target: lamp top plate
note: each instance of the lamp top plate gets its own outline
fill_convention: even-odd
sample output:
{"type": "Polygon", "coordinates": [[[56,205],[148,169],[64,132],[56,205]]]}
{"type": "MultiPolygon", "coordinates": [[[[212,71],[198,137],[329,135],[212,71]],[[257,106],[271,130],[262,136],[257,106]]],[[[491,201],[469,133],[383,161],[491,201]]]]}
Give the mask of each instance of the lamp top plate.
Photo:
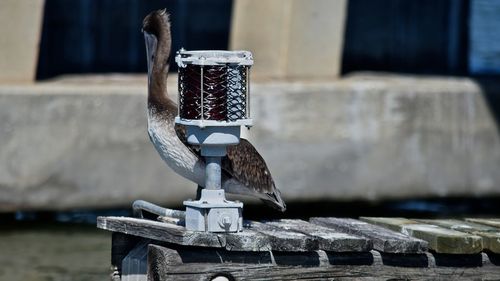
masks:
{"type": "Polygon", "coordinates": [[[212,50],[188,51],[182,49],[177,52],[176,59],[177,64],[181,67],[186,67],[187,64],[204,65],[215,65],[232,64],[249,66],[253,65],[253,57],[251,52],[242,50],[243,51],[234,51],[212,50]]]}

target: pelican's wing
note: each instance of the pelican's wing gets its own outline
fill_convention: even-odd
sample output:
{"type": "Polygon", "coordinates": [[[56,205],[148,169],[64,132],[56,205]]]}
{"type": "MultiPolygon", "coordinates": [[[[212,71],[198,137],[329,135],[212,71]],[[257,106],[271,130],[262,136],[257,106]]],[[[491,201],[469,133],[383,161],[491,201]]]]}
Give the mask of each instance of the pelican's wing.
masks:
{"type": "Polygon", "coordinates": [[[222,169],[233,178],[250,189],[262,196],[258,196],[271,206],[285,212],[286,207],[281,197],[280,191],[276,187],[265,161],[251,143],[245,139],[241,139],[239,144],[235,146],[231,146],[227,147],[227,156],[222,159],[222,169]]]}
{"type": "Polygon", "coordinates": [[[187,147],[196,155],[203,161],[204,161],[203,157],[201,157],[201,153],[199,147],[194,146],[190,144],[187,142],[187,138],[186,127],[183,125],[179,124],[175,124],[175,130],[178,137],[185,146],[187,147]]]}
{"type": "MultiPolygon", "coordinates": [[[[245,139],[241,139],[239,144],[235,146],[227,146],[227,156],[222,159],[221,167],[224,175],[237,181],[249,189],[251,194],[255,194],[266,203],[275,208],[281,211],[286,211],[286,206],[281,197],[280,191],[276,188],[270,172],[264,160],[252,144],[245,139]]],[[[192,152],[202,159],[199,147],[193,146],[187,142],[186,129],[183,125],[176,124],[175,129],[178,137],[192,152]]]]}
{"type": "Polygon", "coordinates": [[[186,128],[184,125],[178,124],[176,123],[174,128],[178,137],[181,141],[183,143],[187,146],[188,146],[187,137],[186,128]]]}

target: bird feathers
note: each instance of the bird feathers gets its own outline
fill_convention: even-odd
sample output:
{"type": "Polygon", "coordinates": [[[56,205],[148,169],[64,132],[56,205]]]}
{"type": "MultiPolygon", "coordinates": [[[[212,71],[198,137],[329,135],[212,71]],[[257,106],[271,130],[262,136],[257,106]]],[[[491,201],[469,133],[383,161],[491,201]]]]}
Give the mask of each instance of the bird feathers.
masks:
{"type": "MultiPolygon", "coordinates": [[[[148,132],[155,147],[162,158],[169,166],[182,176],[195,182],[199,185],[203,185],[205,163],[198,147],[192,145],[187,142],[186,127],[174,123],[174,119],[177,114],[177,106],[168,96],[167,92],[166,81],[168,74],[171,40],[169,16],[165,9],[151,12],[144,20],[143,25],[147,50],[148,64],[148,132]]],[[[276,187],[269,170],[264,160],[251,143],[242,138],[239,144],[227,147],[227,156],[223,157],[221,165],[222,171],[222,187],[229,193],[243,194],[256,196],[278,210],[285,211],[285,204],[281,198],[280,192],[276,187]]]]}

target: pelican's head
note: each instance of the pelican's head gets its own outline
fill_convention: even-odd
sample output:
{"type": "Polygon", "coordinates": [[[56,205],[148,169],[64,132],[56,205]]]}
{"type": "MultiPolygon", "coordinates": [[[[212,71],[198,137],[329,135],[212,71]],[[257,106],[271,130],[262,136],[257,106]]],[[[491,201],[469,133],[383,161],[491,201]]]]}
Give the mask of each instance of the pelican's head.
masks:
{"type": "Polygon", "coordinates": [[[143,22],[142,30],[145,38],[148,70],[148,77],[152,76],[153,67],[156,66],[161,68],[158,70],[163,70],[168,72],[169,59],[171,50],[171,37],[169,16],[165,9],[151,12],[150,14],[146,16],[143,22]]]}

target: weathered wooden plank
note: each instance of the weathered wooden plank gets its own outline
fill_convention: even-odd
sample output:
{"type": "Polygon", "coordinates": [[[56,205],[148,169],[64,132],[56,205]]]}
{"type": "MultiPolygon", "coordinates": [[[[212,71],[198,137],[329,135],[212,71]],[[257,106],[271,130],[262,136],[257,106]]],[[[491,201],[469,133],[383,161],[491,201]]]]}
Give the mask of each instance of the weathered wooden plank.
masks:
{"type": "Polygon", "coordinates": [[[287,230],[299,232],[311,236],[318,241],[320,250],[339,252],[366,252],[372,249],[372,242],[368,239],[336,231],[332,229],[313,224],[302,220],[283,219],[283,220],[267,222],[266,224],[278,227],[287,230]]]}
{"type": "Polygon", "coordinates": [[[224,243],[221,243],[216,234],[212,233],[198,232],[187,231],[184,227],[168,223],[164,223],[150,220],[126,217],[98,217],[97,222],[97,227],[102,229],[156,240],[183,245],[214,247],[224,247],[224,243]]]}
{"type": "Polygon", "coordinates": [[[253,221],[249,221],[245,223],[246,228],[254,231],[260,233],[267,235],[272,249],[275,251],[311,251],[319,249],[319,242],[311,236],[301,233],[293,231],[286,230],[266,223],[262,223],[253,221]]]}
{"type": "Polygon", "coordinates": [[[334,230],[343,232],[367,238],[373,242],[373,248],[381,252],[390,253],[406,253],[410,254],[415,253],[422,253],[427,251],[428,243],[422,240],[414,238],[410,236],[384,228],[380,226],[374,225],[358,220],[346,218],[327,218],[319,217],[317,218],[311,218],[310,221],[315,224],[325,226],[334,230]]]}
{"type": "Polygon", "coordinates": [[[444,228],[433,225],[421,223],[412,220],[400,218],[361,217],[360,220],[392,229],[426,241],[429,243],[429,248],[438,253],[449,254],[473,254],[478,253],[483,249],[482,240],[479,236],[444,228]]]}
{"type": "Polygon", "coordinates": [[[470,222],[453,219],[447,219],[425,220],[419,219],[418,221],[446,228],[477,235],[481,237],[483,241],[483,249],[486,249],[494,253],[500,253],[500,229],[486,225],[470,222]]]}
{"type": "Polygon", "coordinates": [[[392,218],[372,217],[360,217],[359,220],[363,221],[384,227],[392,230],[401,233],[402,227],[402,226],[406,226],[412,224],[418,224],[418,222],[417,221],[413,221],[405,218],[400,218],[396,217],[392,218]]]}
{"type": "MultiPolygon", "coordinates": [[[[399,264],[399,260],[404,259],[408,255],[394,254],[394,258],[390,261],[382,257],[379,252],[358,253],[363,261],[367,255],[369,255],[368,262],[359,262],[359,259],[341,259],[343,262],[336,262],[334,257],[323,251],[303,252],[294,253],[288,252],[235,252],[213,249],[189,247],[175,249],[156,245],[150,245],[148,255],[148,265],[149,281],[186,280],[212,280],[218,276],[223,276],[230,280],[397,280],[435,280],[443,277],[449,280],[497,280],[500,275],[500,266],[493,266],[485,253],[475,254],[479,259],[479,267],[475,262],[471,264],[463,263],[460,259],[461,255],[446,255],[438,259],[450,259],[444,263],[450,266],[439,266],[440,262],[434,262],[435,257],[431,253],[419,254],[429,261],[421,266],[394,266],[394,261],[399,264]],[[454,260],[462,264],[461,266],[455,266],[454,260]]],[[[340,256],[353,253],[333,253],[340,256]]]]}
{"type": "Polygon", "coordinates": [[[168,223],[159,222],[143,219],[124,217],[98,217],[97,227],[106,230],[123,233],[140,237],[182,245],[191,246],[216,247],[222,247],[236,251],[267,251],[272,249],[267,236],[248,229],[242,232],[224,234],[188,231],[184,227],[168,223]]]}
{"type": "Polygon", "coordinates": [[[498,228],[500,228],[500,219],[498,218],[481,219],[479,218],[466,218],[465,220],[467,221],[476,223],[490,226],[498,228]]]}
{"type": "Polygon", "coordinates": [[[228,250],[237,251],[268,251],[273,250],[273,248],[269,238],[266,234],[259,233],[249,229],[245,229],[241,232],[235,233],[225,233],[217,234],[220,240],[224,242],[224,248],[228,250]]]}

